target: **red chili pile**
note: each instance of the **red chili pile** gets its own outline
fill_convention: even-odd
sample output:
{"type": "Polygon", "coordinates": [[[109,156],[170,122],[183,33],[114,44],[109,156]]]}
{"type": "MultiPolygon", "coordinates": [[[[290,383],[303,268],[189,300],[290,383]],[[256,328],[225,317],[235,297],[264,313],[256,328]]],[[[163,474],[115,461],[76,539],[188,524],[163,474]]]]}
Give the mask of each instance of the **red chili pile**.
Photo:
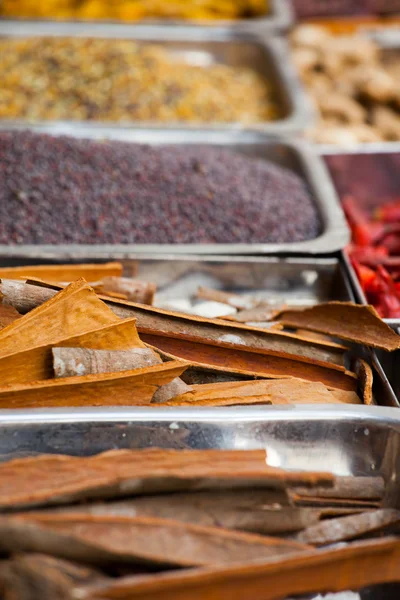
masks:
{"type": "Polygon", "coordinates": [[[349,257],[356,272],[368,302],[373,305],[382,318],[400,318],[400,198],[394,200],[376,208],[371,212],[367,212],[353,196],[345,196],[342,201],[345,212],[352,231],[352,242],[348,248],[349,257]]]}

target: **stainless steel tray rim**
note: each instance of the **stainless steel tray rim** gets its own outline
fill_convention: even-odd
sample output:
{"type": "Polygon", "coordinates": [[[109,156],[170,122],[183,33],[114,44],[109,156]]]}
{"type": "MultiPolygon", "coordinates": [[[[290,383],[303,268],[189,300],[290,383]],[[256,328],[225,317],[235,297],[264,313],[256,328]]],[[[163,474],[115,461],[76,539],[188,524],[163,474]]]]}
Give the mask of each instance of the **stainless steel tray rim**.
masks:
{"type": "Polygon", "coordinates": [[[154,421],[170,422],[174,425],[182,421],[211,422],[224,421],[228,423],[254,421],[260,422],[279,421],[345,421],[361,420],[364,424],[370,421],[380,421],[384,424],[400,428],[400,412],[397,408],[377,406],[343,406],[327,404],[303,404],[282,407],[274,406],[209,408],[205,407],[191,408],[160,407],[154,408],[141,407],[73,408],[42,408],[26,410],[18,409],[0,409],[0,426],[16,424],[85,422],[125,422],[134,423],[146,421],[154,421]]]}

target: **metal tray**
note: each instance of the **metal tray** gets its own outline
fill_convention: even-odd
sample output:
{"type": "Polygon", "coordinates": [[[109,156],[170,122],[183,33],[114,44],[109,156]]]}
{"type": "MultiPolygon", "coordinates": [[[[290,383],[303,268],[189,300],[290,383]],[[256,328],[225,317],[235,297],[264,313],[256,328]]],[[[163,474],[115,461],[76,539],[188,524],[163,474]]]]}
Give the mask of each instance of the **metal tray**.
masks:
{"type": "MultiPolygon", "coordinates": [[[[2,460],[45,453],[63,453],[71,455],[89,455],[110,449],[123,448],[139,448],[153,446],[168,448],[207,448],[244,449],[267,448],[269,465],[291,469],[310,470],[325,470],[327,465],[336,475],[383,476],[387,484],[385,502],[387,506],[399,507],[400,433],[400,412],[394,409],[377,407],[325,407],[321,410],[314,405],[297,408],[276,408],[200,409],[195,414],[190,410],[159,409],[157,416],[149,409],[87,410],[40,410],[32,411],[29,416],[18,411],[0,411],[0,454],[2,460]]],[[[394,600],[399,598],[400,585],[376,586],[360,593],[363,600],[394,600]]]]}
{"type": "MultiPolygon", "coordinates": [[[[199,286],[204,286],[237,294],[251,294],[261,299],[267,299],[278,304],[283,302],[289,306],[310,306],[317,303],[333,300],[350,301],[355,299],[343,264],[335,258],[318,259],[253,257],[193,256],[180,257],[176,256],[138,255],[125,263],[128,271],[134,261],[138,270],[136,277],[157,284],[157,292],[154,299],[155,306],[211,318],[219,316],[214,303],[193,298],[199,286]]],[[[361,353],[375,369],[373,392],[380,405],[396,407],[400,405],[396,396],[374,351],[366,350],[361,353]]],[[[16,266],[38,263],[34,259],[18,260],[5,260],[0,258],[0,266],[16,266]]]]}
{"type": "MultiPolygon", "coordinates": [[[[132,265],[137,269],[134,278],[156,284],[157,288],[153,303],[156,307],[199,314],[206,317],[218,316],[207,312],[213,309],[207,300],[194,298],[199,286],[203,286],[239,295],[251,295],[261,300],[267,300],[278,305],[283,303],[291,307],[302,306],[311,306],[317,303],[335,300],[340,301],[354,301],[354,296],[344,266],[337,258],[286,258],[258,257],[204,256],[156,256],[139,254],[128,261],[123,261],[126,274],[132,273],[132,265]]],[[[0,258],[0,267],[24,266],[38,263],[34,260],[5,260],[0,258]]]]}
{"type": "MultiPolygon", "coordinates": [[[[282,115],[278,120],[254,124],[250,128],[274,134],[301,132],[312,122],[314,114],[311,104],[298,78],[290,56],[286,42],[283,38],[236,32],[228,29],[219,32],[212,29],[202,28],[199,36],[195,36],[190,27],[182,26],[170,28],[163,26],[91,23],[32,21],[0,21],[0,37],[74,37],[120,39],[130,39],[142,44],[154,43],[161,46],[173,56],[197,66],[206,67],[216,62],[231,66],[248,67],[259,73],[272,83],[282,115]]],[[[124,122],[123,127],[130,126],[145,129],[165,130],[165,128],[173,127],[187,131],[199,129],[206,131],[224,131],[244,129],[248,126],[239,123],[190,124],[171,122],[167,124],[156,124],[152,122],[132,122],[128,124],[124,122]]],[[[10,126],[17,124],[30,125],[26,120],[6,120],[1,121],[10,126]]],[[[118,125],[118,123],[108,123],[106,125],[118,125]]]]}
{"type": "MultiPolygon", "coordinates": [[[[273,244],[141,244],[31,245],[0,245],[0,258],[11,257],[60,260],[105,259],[123,259],[139,253],[163,254],[219,254],[234,255],[257,254],[296,254],[309,255],[333,253],[344,248],[350,238],[348,226],[326,167],[311,145],[303,141],[290,141],[286,139],[270,138],[266,135],[258,132],[231,133],[208,135],[190,133],[179,130],[154,130],[88,126],[58,123],[56,127],[52,125],[38,125],[32,128],[35,131],[55,135],[66,134],[82,138],[122,140],[128,142],[159,144],[180,144],[207,143],[245,154],[270,160],[294,171],[305,181],[314,200],[319,214],[322,226],[322,233],[315,239],[295,243],[273,244]]],[[[27,128],[20,125],[21,129],[27,128]]]]}
{"type": "MultiPolygon", "coordinates": [[[[290,0],[269,0],[270,9],[268,14],[262,17],[234,20],[220,20],[216,21],[204,20],[189,21],[185,20],[147,19],[143,21],[135,21],[131,23],[136,26],[147,25],[151,24],[158,25],[171,29],[179,27],[185,27],[190,28],[191,35],[199,39],[204,35],[204,28],[210,29],[214,32],[223,32],[229,29],[236,32],[253,32],[263,34],[267,34],[285,31],[290,28],[294,21],[294,14],[290,0]]],[[[3,21],[8,21],[7,17],[0,17],[3,21]]],[[[22,22],[26,19],[22,18],[17,20],[22,22]]],[[[118,21],[119,25],[127,22],[118,21]]],[[[86,23],[91,21],[84,20],[86,23]]]]}

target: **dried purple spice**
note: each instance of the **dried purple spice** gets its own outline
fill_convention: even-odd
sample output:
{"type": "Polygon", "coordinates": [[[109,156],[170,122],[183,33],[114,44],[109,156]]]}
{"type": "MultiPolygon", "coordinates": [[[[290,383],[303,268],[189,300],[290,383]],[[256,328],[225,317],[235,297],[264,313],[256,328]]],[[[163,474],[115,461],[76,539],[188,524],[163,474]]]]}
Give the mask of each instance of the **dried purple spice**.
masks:
{"type": "Polygon", "coordinates": [[[271,243],[292,242],[315,238],[319,234],[320,226],[315,206],[302,180],[295,174],[263,159],[249,157],[222,149],[205,146],[180,146],[156,147],[117,142],[99,142],[34,134],[29,132],[2,132],[0,138],[0,244],[116,243],[271,243]]]}

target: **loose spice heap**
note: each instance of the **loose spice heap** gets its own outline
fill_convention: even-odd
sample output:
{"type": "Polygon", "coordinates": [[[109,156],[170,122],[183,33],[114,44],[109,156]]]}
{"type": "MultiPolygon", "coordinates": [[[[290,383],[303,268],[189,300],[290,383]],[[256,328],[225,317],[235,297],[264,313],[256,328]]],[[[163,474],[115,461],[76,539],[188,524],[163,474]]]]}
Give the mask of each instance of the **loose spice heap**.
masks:
{"type": "MultiPolygon", "coordinates": [[[[27,592],[32,600],[52,600],[56,598],[104,599],[142,597],[159,599],[175,596],[177,589],[183,588],[178,598],[196,598],[205,580],[208,591],[201,596],[228,597],[233,577],[239,576],[236,598],[246,599],[254,575],[263,593],[255,596],[269,600],[301,592],[348,588],[362,585],[356,564],[374,561],[374,568],[381,560],[388,581],[395,576],[400,546],[398,538],[374,539],[398,531],[400,511],[382,507],[386,483],[379,477],[334,477],[328,473],[287,471],[268,466],[268,450],[176,450],[147,449],[141,450],[115,450],[89,457],[75,457],[52,455],[13,460],[0,464],[0,546],[3,557],[0,563],[0,586],[6,598],[24,598],[27,592]],[[342,541],[340,549],[323,548],[342,541]],[[371,538],[367,543],[353,541],[361,537],[371,538]],[[240,582],[240,573],[245,574],[246,588],[240,582]],[[302,564],[312,569],[304,574],[302,564]]],[[[364,584],[376,582],[374,571],[366,568],[367,578],[364,584]]]]}
{"type": "Polygon", "coordinates": [[[302,180],[292,172],[263,159],[249,157],[213,147],[154,147],[118,142],[99,142],[33,134],[28,132],[0,132],[0,225],[0,243],[45,243],[49,244],[70,243],[276,243],[301,241],[318,237],[320,225],[315,205],[302,180]]]}
{"type": "MultiPolygon", "coordinates": [[[[373,308],[348,303],[332,302],[301,310],[284,309],[268,316],[269,322],[254,327],[227,320],[209,319],[156,308],[144,303],[151,301],[154,290],[149,284],[115,276],[115,281],[123,281],[125,290],[131,280],[131,297],[142,303],[130,301],[117,292],[106,290],[97,282],[98,296],[82,278],[71,284],[58,284],[56,267],[33,267],[33,274],[40,274],[45,281],[30,278],[29,267],[0,270],[0,275],[28,277],[26,282],[22,279],[2,279],[0,285],[1,302],[0,309],[0,408],[28,408],[55,406],[120,406],[143,405],[154,407],[161,403],[166,406],[227,406],[261,404],[332,403],[373,404],[373,374],[370,366],[353,351],[332,339],[340,339],[361,345],[392,351],[400,348],[400,337],[381,321],[373,308]]],[[[58,277],[66,273],[69,267],[62,265],[58,277]]],[[[84,265],[80,270],[90,272],[91,265],[84,265]]],[[[104,266],[105,273],[111,269],[109,264],[104,266]]]]}
{"type": "Polygon", "coordinates": [[[361,207],[355,198],[348,196],[343,199],[343,206],[352,230],[353,243],[347,249],[349,256],[354,267],[368,302],[374,306],[382,318],[400,318],[400,200],[385,204],[380,207],[371,215],[361,207]]]}
{"type": "Polygon", "coordinates": [[[352,241],[347,250],[368,302],[374,306],[382,318],[400,318],[400,201],[398,193],[398,172],[400,165],[400,153],[367,154],[341,155],[326,156],[326,160],[329,166],[336,186],[340,194],[345,212],[352,231],[352,241]]]}
{"type": "Polygon", "coordinates": [[[90,120],[120,122],[142,121],[207,123],[222,122],[256,123],[278,118],[270,85],[257,73],[249,68],[215,64],[205,68],[190,64],[155,45],[139,44],[130,40],[121,40],[85,38],[48,38],[36,37],[23,39],[9,38],[0,40],[0,83],[2,91],[0,102],[0,118],[38,120],[90,120]]]}
{"type": "Polygon", "coordinates": [[[33,4],[32,0],[3,0],[0,13],[5,16],[12,17],[52,18],[63,19],[111,19],[133,21],[151,17],[167,19],[182,19],[195,20],[208,19],[212,20],[249,18],[263,15],[268,12],[268,0],[227,0],[216,2],[212,0],[153,0],[66,0],[62,2],[51,0],[36,0],[33,4]]]}
{"type": "Polygon", "coordinates": [[[314,141],[322,143],[344,144],[400,140],[400,95],[398,83],[400,72],[400,56],[398,52],[384,51],[373,41],[362,36],[340,37],[331,34],[323,27],[311,25],[297,27],[292,36],[294,57],[302,78],[320,113],[320,119],[315,129],[309,133],[314,141]]]}

